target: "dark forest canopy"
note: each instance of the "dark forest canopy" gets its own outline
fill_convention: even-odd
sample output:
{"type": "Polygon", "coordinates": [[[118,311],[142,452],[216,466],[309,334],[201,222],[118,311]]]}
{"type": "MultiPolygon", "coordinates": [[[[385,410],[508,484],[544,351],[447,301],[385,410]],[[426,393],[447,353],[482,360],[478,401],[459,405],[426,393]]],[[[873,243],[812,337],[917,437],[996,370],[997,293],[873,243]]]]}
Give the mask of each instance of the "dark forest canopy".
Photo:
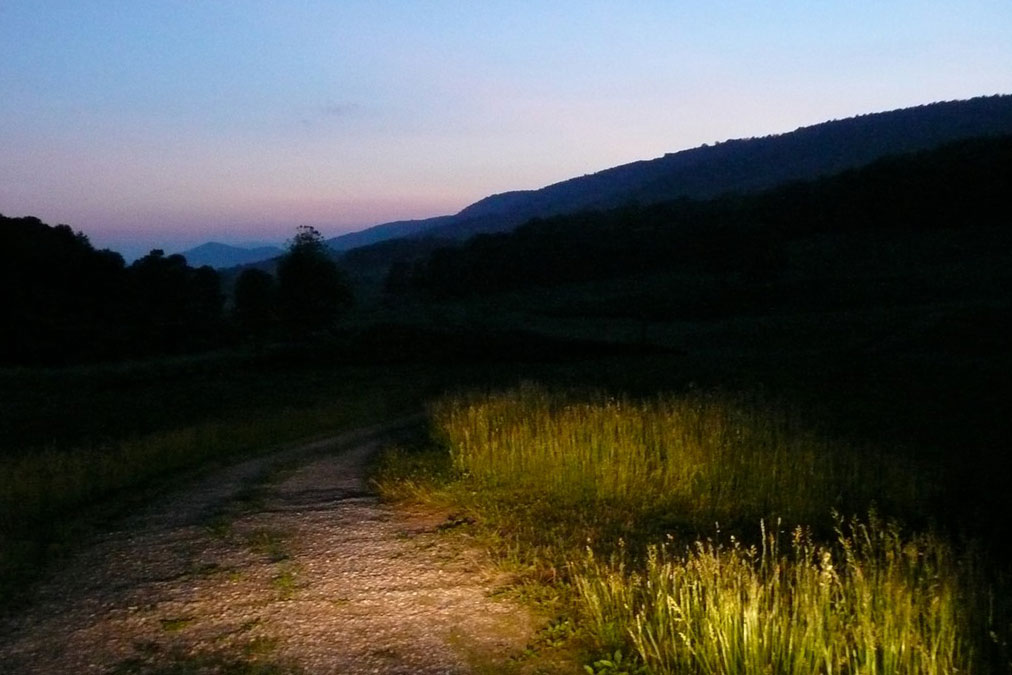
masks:
{"type": "Polygon", "coordinates": [[[222,320],[223,298],[217,273],[209,267],[189,268],[184,257],[155,250],[128,266],[117,252],[95,249],[85,235],[65,225],[49,226],[34,217],[11,218],[0,215],[0,250],[5,251],[3,311],[8,328],[0,342],[0,361],[6,363],[53,364],[191,351],[205,348],[214,342],[222,320]]]}
{"type": "Polygon", "coordinates": [[[11,218],[0,215],[0,248],[7,256],[3,269],[4,292],[0,304],[7,328],[0,339],[0,364],[51,365],[197,352],[233,344],[252,334],[289,337],[328,327],[352,301],[340,272],[323,252],[318,232],[308,247],[298,236],[280,263],[285,271],[275,292],[273,280],[254,280],[242,287],[240,311],[226,312],[220,275],[209,266],[191,267],[182,255],[155,250],[127,266],[119,253],[95,249],[85,235],[65,225],[49,226],[34,217],[11,218]]]}
{"type": "Polygon", "coordinates": [[[818,180],[792,183],[754,195],[730,195],[707,201],[682,199],[644,207],[634,206],[533,220],[511,233],[480,235],[461,245],[436,250],[406,273],[403,264],[392,268],[397,276],[387,284],[390,289],[412,288],[442,296],[463,296],[611,278],[678,266],[701,274],[724,273],[755,280],[776,272],[785,242],[819,233],[850,233],[1008,225],[1009,201],[1012,194],[1012,136],[958,142],[933,150],[886,158],[865,167],[818,180]]]}

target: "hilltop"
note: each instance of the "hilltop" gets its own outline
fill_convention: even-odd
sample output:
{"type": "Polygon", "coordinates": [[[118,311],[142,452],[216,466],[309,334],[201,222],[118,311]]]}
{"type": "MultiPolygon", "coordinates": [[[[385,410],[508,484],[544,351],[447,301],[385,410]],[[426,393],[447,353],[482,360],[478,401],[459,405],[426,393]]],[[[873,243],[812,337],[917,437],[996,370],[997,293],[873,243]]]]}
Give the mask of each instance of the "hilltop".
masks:
{"type": "Polygon", "coordinates": [[[730,192],[747,193],[770,188],[789,181],[814,179],[868,164],[882,157],[928,149],[962,139],[1012,133],[1012,95],[996,95],[961,101],[942,102],[824,122],[785,133],[758,138],[738,139],[666,154],[662,157],[625,164],[537,189],[513,191],[485,197],[453,215],[388,223],[330,239],[327,244],[338,253],[400,237],[462,240],[479,233],[511,230],[533,218],[636,204],[643,206],[684,197],[706,199],[730,192]]]}

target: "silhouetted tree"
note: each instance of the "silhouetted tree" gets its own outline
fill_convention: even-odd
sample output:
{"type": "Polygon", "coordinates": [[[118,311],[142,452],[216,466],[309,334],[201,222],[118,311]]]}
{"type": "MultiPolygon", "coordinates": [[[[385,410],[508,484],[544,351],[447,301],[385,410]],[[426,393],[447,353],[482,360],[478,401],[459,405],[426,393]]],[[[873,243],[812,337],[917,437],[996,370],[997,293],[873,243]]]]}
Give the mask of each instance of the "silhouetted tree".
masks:
{"type": "Polygon", "coordinates": [[[204,322],[214,322],[219,320],[223,314],[224,297],[221,291],[221,278],[217,271],[208,265],[204,265],[192,271],[189,280],[190,292],[189,313],[192,318],[204,322]]]}
{"type": "Polygon", "coordinates": [[[278,266],[278,295],[281,314],[288,325],[297,330],[317,330],[331,327],[340,313],[351,305],[353,300],[349,286],[340,270],[330,256],[321,234],[311,226],[300,226],[278,266]]]}
{"type": "Polygon", "coordinates": [[[273,276],[265,271],[254,268],[246,268],[237,278],[234,289],[234,316],[241,329],[248,334],[261,334],[277,320],[277,285],[273,276]]]}
{"type": "Polygon", "coordinates": [[[166,256],[162,250],[156,249],[132,264],[128,270],[135,303],[134,318],[138,326],[140,340],[154,351],[171,352],[190,351],[212,345],[222,317],[223,298],[220,288],[220,277],[216,271],[207,266],[195,269],[188,266],[184,257],[178,254],[166,256]]]}

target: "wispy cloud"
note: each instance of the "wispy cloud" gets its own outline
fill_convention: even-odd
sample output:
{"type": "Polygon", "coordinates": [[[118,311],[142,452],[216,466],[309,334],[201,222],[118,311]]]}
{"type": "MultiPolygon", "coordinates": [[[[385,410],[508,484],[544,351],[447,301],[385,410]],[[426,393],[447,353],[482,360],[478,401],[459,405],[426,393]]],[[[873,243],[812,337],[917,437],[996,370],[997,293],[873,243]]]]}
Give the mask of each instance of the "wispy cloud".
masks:
{"type": "Polygon", "coordinates": [[[361,108],[360,104],[349,102],[341,102],[339,103],[329,103],[321,107],[320,111],[324,116],[331,117],[344,117],[359,112],[361,108]]]}
{"type": "Polygon", "coordinates": [[[301,119],[302,126],[309,128],[313,127],[328,126],[336,120],[349,119],[358,116],[363,112],[364,108],[361,104],[353,102],[328,102],[311,109],[304,109],[301,119]]]}

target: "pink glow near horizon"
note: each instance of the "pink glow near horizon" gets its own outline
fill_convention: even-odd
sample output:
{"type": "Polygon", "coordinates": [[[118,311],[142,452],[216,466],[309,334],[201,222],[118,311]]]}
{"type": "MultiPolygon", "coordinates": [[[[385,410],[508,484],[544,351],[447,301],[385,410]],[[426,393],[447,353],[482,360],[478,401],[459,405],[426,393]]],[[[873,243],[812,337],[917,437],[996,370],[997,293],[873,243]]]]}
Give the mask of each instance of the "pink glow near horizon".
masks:
{"type": "Polygon", "coordinates": [[[284,241],[298,224],[312,224],[329,236],[388,221],[450,214],[494,192],[534,188],[619,164],[731,138],[783,132],[832,118],[1009,91],[1012,86],[1012,17],[1006,0],[982,0],[954,5],[907,0],[890,3],[637,3],[627,7],[597,0],[542,3],[400,5],[353,0],[339,3],[180,3],[161,1],[121,4],[7,0],[0,7],[0,214],[32,215],[86,232],[97,245],[135,252],[150,247],[178,248],[206,241],[284,241]]]}
{"type": "MultiPolygon", "coordinates": [[[[281,244],[291,237],[298,225],[312,225],[328,238],[387,222],[428,217],[454,212],[460,209],[452,204],[440,204],[424,201],[398,203],[391,200],[378,200],[372,203],[343,203],[324,200],[299,200],[288,203],[283,202],[272,207],[255,208],[247,206],[209,217],[203,213],[175,214],[170,225],[159,224],[155,216],[130,218],[115,227],[106,227],[105,214],[81,218],[71,227],[86,233],[96,247],[116,250],[131,258],[154,248],[162,248],[170,252],[184,250],[208,241],[242,245],[257,243],[281,244]],[[140,227],[136,224],[149,219],[156,224],[150,228],[140,227]]],[[[58,219],[51,219],[50,224],[66,221],[58,219]]]]}

